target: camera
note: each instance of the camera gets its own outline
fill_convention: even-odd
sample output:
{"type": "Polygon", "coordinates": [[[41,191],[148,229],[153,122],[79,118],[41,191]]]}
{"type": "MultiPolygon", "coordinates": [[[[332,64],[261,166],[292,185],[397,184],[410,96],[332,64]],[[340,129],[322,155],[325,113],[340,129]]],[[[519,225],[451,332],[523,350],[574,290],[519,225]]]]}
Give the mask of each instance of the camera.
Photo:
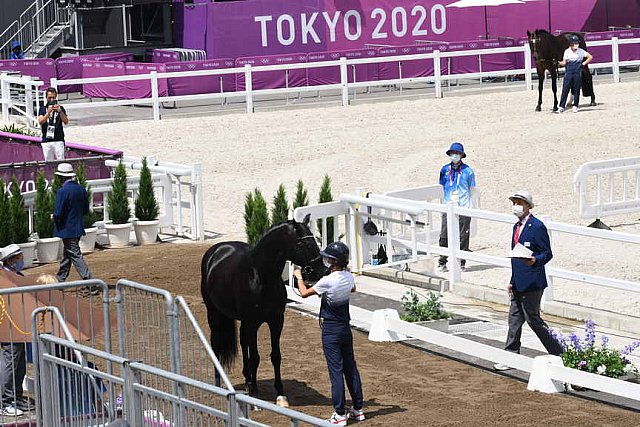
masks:
{"type": "Polygon", "coordinates": [[[46,105],[46,107],[53,106],[57,105],[58,104],[57,100],[52,100],[54,101],[48,101],[46,105]]]}

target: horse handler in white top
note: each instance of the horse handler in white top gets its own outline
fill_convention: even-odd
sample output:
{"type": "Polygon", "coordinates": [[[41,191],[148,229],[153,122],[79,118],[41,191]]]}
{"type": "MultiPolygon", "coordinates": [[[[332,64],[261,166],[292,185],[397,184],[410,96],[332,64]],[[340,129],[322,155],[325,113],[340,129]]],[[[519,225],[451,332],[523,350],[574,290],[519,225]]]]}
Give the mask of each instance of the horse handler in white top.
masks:
{"type": "Polygon", "coordinates": [[[349,249],[343,242],[332,242],[321,253],[325,266],[329,268],[330,274],[322,278],[312,287],[306,287],[300,270],[295,270],[294,275],[297,281],[301,296],[305,298],[314,295],[318,295],[322,298],[320,310],[320,317],[323,348],[328,367],[332,393],[332,402],[335,411],[328,421],[334,425],[346,426],[348,418],[360,421],[365,419],[363,408],[363,395],[360,375],[357,368],[353,348],[353,340],[350,324],[349,302],[350,294],[356,291],[354,278],[347,268],[349,260],[349,249]],[[347,410],[344,385],[345,379],[353,402],[353,408],[347,410]]]}
{"type": "Polygon", "coordinates": [[[569,40],[570,44],[564,53],[563,60],[558,63],[561,66],[565,66],[565,75],[563,81],[563,87],[560,102],[560,106],[557,112],[560,113],[564,112],[570,88],[573,95],[573,107],[572,112],[577,113],[578,109],[581,86],[583,67],[591,62],[593,58],[592,55],[579,47],[580,40],[578,36],[572,35],[569,40]]]}

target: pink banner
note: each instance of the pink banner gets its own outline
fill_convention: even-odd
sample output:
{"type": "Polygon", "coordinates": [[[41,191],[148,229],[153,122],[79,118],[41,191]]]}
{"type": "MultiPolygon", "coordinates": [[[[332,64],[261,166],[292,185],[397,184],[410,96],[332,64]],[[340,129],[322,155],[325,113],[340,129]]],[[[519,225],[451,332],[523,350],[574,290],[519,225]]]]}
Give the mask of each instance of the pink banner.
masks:
{"type": "MultiPolygon", "coordinates": [[[[378,56],[377,49],[361,49],[359,50],[353,50],[329,52],[312,53],[308,54],[308,62],[329,61],[333,61],[338,60],[342,57],[349,59],[369,58],[378,56]]],[[[339,67],[323,67],[321,68],[312,68],[308,69],[308,85],[335,84],[340,83],[340,71],[339,67]]],[[[360,64],[358,65],[352,65],[348,66],[347,77],[349,82],[360,81],[374,80],[378,79],[378,64],[360,64]]]]}
{"type": "MultiPolygon", "coordinates": [[[[132,99],[151,98],[151,79],[148,80],[136,80],[123,82],[125,85],[125,92],[120,92],[120,99],[132,99]]],[[[166,73],[166,64],[158,64],[136,63],[125,63],[125,75],[148,74],[153,71],[160,73],[166,73]]],[[[168,92],[167,79],[162,78],[158,80],[158,96],[168,96],[168,92]]]]}
{"type": "MultiPolygon", "coordinates": [[[[169,95],[174,96],[207,93],[216,93],[221,91],[221,81],[223,90],[227,92],[235,91],[235,74],[220,75],[172,78],[167,79],[169,95]]],[[[167,63],[166,68],[167,72],[175,72],[205,70],[209,69],[234,68],[234,60],[230,59],[222,59],[220,60],[215,60],[167,63]]]]}
{"type": "MultiPolygon", "coordinates": [[[[80,56],[63,57],[56,59],[56,65],[57,77],[59,80],[70,79],[77,79],[82,78],[82,63],[89,61],[114,61],[125,62],[133,60],[133,54],[117,53],[113,53],[111,54],[103,54],[80,56]]],[[[82,92],[82,85],[62,85],[58,87],[60,93],[82,92]]]]}
{"type": "MultiPolygon", "coordinates": [[[[305,69],[297,69],[288,71],[283,70],[271,71],[254,71],[252,76],[253,90],[291,87],[307,86],[307,77],[305,69]]],[[[258,66],[307,62],[307,54],[293,54],[295,55],[271,56],[244,58],[238,58],[235,62],[235,67],[242,67],[248,63],[255,67],[258,66]]],[[[240,73],[236,75],[236,86],[238,91],[245,90],[245,80],[244,73],[240,73]]]]}
{"type": "MultiPolygon", "coordinates": [[[[88,61],[82,63],[82,72],[83,78],[88,78],[114,76],[121,76],[125,75],[125,64],[121,62],[105,61],[88,61]]],[[[88,83],[83,85],[83,95],[87,97],[106,98],[111,98],[120,99],[122,93],[126,91],[126,82],[114,82],[112,83],[88,83]]]]}
{"type": "Polygon", "coordinates": [[[156,63],[163,63],[180,62],[180,56],[178,52],[161,49],[153,49],[151,53],[151,62],[156,63]]]}
{"type": "Polygon", "coordinates": [[[50,80],[57,77],[55,61],[52,59],[26,59],[22,60],[14,60],[0,61],[0,71],[14,71],[22,73],[22,75],[36,77],[45,83],[39,89],[44,90],[50,86],[50,80]]]}

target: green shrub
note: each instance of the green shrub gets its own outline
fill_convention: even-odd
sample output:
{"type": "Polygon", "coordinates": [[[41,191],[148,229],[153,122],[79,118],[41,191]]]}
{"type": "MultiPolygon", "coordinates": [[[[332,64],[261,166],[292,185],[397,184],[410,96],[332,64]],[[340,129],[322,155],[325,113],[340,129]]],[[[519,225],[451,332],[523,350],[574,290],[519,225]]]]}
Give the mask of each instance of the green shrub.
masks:
{"type": "Polygon", "coordinates": [[[40,239],[49,238],[53,237],[54,225],[51,215],[53,215],[55,199],[53,199],[52,191],[47,186],[46,180],[42,171],[38,171],[36,181],[35,219],[35,229],[40,239]]]}
{"type": "Polygon", "coordinates": [[[246,198],[245,205],[245,220],[247,239],[249,245],[254,246],[262,237],[269,227],[269,215],[265,199],[259,189],[255,188],[253,194],[249,193],[246,198]]]}
{"type": "Polygon", "coordinates": [[[288,220],[289,210],[289,206],[287,200],[285,188],[283,184],[280,184],[276,193],[273,200],[273,206],[271,212],[271,221],[272,225],[276,225],[288,220]]]}
{"type": "Polygon", "coordinates": [[[28,213],[24,205],[24,199],[20,191],[18,179],[14,175],[10,185],[11,200],[10,198],[13,239],[12,237],[13,243],[27,243],[30,235],[29,226],[29,220],[28,213]]]}
{"type": "Polygon", "coordinates": [[[78,184],[84,187],[87,193],[88,202],[90,207],[88,213],[83,216],[83,224],[85,229],[93,227],[93,226],[97,219],[97,217],[93,209],[93,197],[91,187],[88,183],[86,176],[86,172],[84,162],[79,162],[79,163],[76,169],[76,177],[78,184]]]}
{"type": "Polygon", "coordinates": [[[296,186],[296,192],[294,200],[292,205],[293,209],[304,206],[307,206],[309,203],[307,191],[304,187],[302,180],[298,180],[296,186]]]}
{"type": "Polygon", "coordinates": [[[7,193],[4,180],[0,180],[0,247],[4,247],[12,243],[12,232],[13,226],[12,221],[10,200],[7,193]]]}
{"type": "Polygon", "coordinates": [[[113,224],[124,224],[128,222],[131,216],[127,195],[127,179],[126,170],[124,165],[121,161],[116,168],[115,168],[111,191],[108,195],[108,209],[109,217],[113,224]]]}
{"type": "Polygon", "coordinates": [[[151,174],[147,163],[147,159],[145,156],[142,160],[142,168],[140,174],[138,197],[135,203],[135,215],[138,220],[143,221],[152,221],[157,219],[159,214],[159,206],[155,197],[151,174]]]}
{"type": "Polygon", "coordinates": [[[18,134],[37,137],[41,136],[41,134],[38,130],[32,129],[28,127],[15,124],[16,123],[12,123],[4,126],[0,129],[0,131],[9,133],[18,134]]]}
{"type": "Polygon", "coordinates": [[[431,291],[428,292],[427,298],[424,302],[420,302],[418,294],[412,289],[409,289],[401,299],[404,312],[400,317],[403,320],[410,322],[416,322],[441,319],[446,319],[451,318],[451,315],[444,310],[440,301],[441,295],[431,291]]]}
{"type": "MultiPolygon", "coordinates": [[[[319,203],[325,203],[333,201],[331,190],[331,180],[329,176],[325,175],[322,183],[319,195],[319,203]]],[[[332,217],[326,219],[327,235],[327,244],[334,242],[334,226],[333,224],[334,220],[332,217]]],[[[317,226],[321,237],[324,233],[322,226],[322,221],[317,219],[317,226]]]]}

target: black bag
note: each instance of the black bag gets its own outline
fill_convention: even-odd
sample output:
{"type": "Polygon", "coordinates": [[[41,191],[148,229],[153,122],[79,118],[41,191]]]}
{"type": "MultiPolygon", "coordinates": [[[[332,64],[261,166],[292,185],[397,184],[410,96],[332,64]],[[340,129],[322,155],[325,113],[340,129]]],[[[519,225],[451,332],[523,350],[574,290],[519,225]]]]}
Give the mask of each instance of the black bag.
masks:
{"type": "Polygon", "coordinates": [[[380,264],[384,264],[388,262],[388,258],[385,247],[384,245],[380,244],[378,248],[377,255],[378,263],[380,264]]]}
{"type": "MultiPolygon", "coordinates": [[[[368,211],[368,215],[369,213],[368,219],[364,225],[363,224],[363,229],[366,234],[373,236],[378,234],[378,230],[376,224],[372,221],[370,216],[372,211],[372,209],[369,205],[367,209],[368,211]]],[[[367,193],[366,196],[368,198],[370,193],[367,193]]]]}

